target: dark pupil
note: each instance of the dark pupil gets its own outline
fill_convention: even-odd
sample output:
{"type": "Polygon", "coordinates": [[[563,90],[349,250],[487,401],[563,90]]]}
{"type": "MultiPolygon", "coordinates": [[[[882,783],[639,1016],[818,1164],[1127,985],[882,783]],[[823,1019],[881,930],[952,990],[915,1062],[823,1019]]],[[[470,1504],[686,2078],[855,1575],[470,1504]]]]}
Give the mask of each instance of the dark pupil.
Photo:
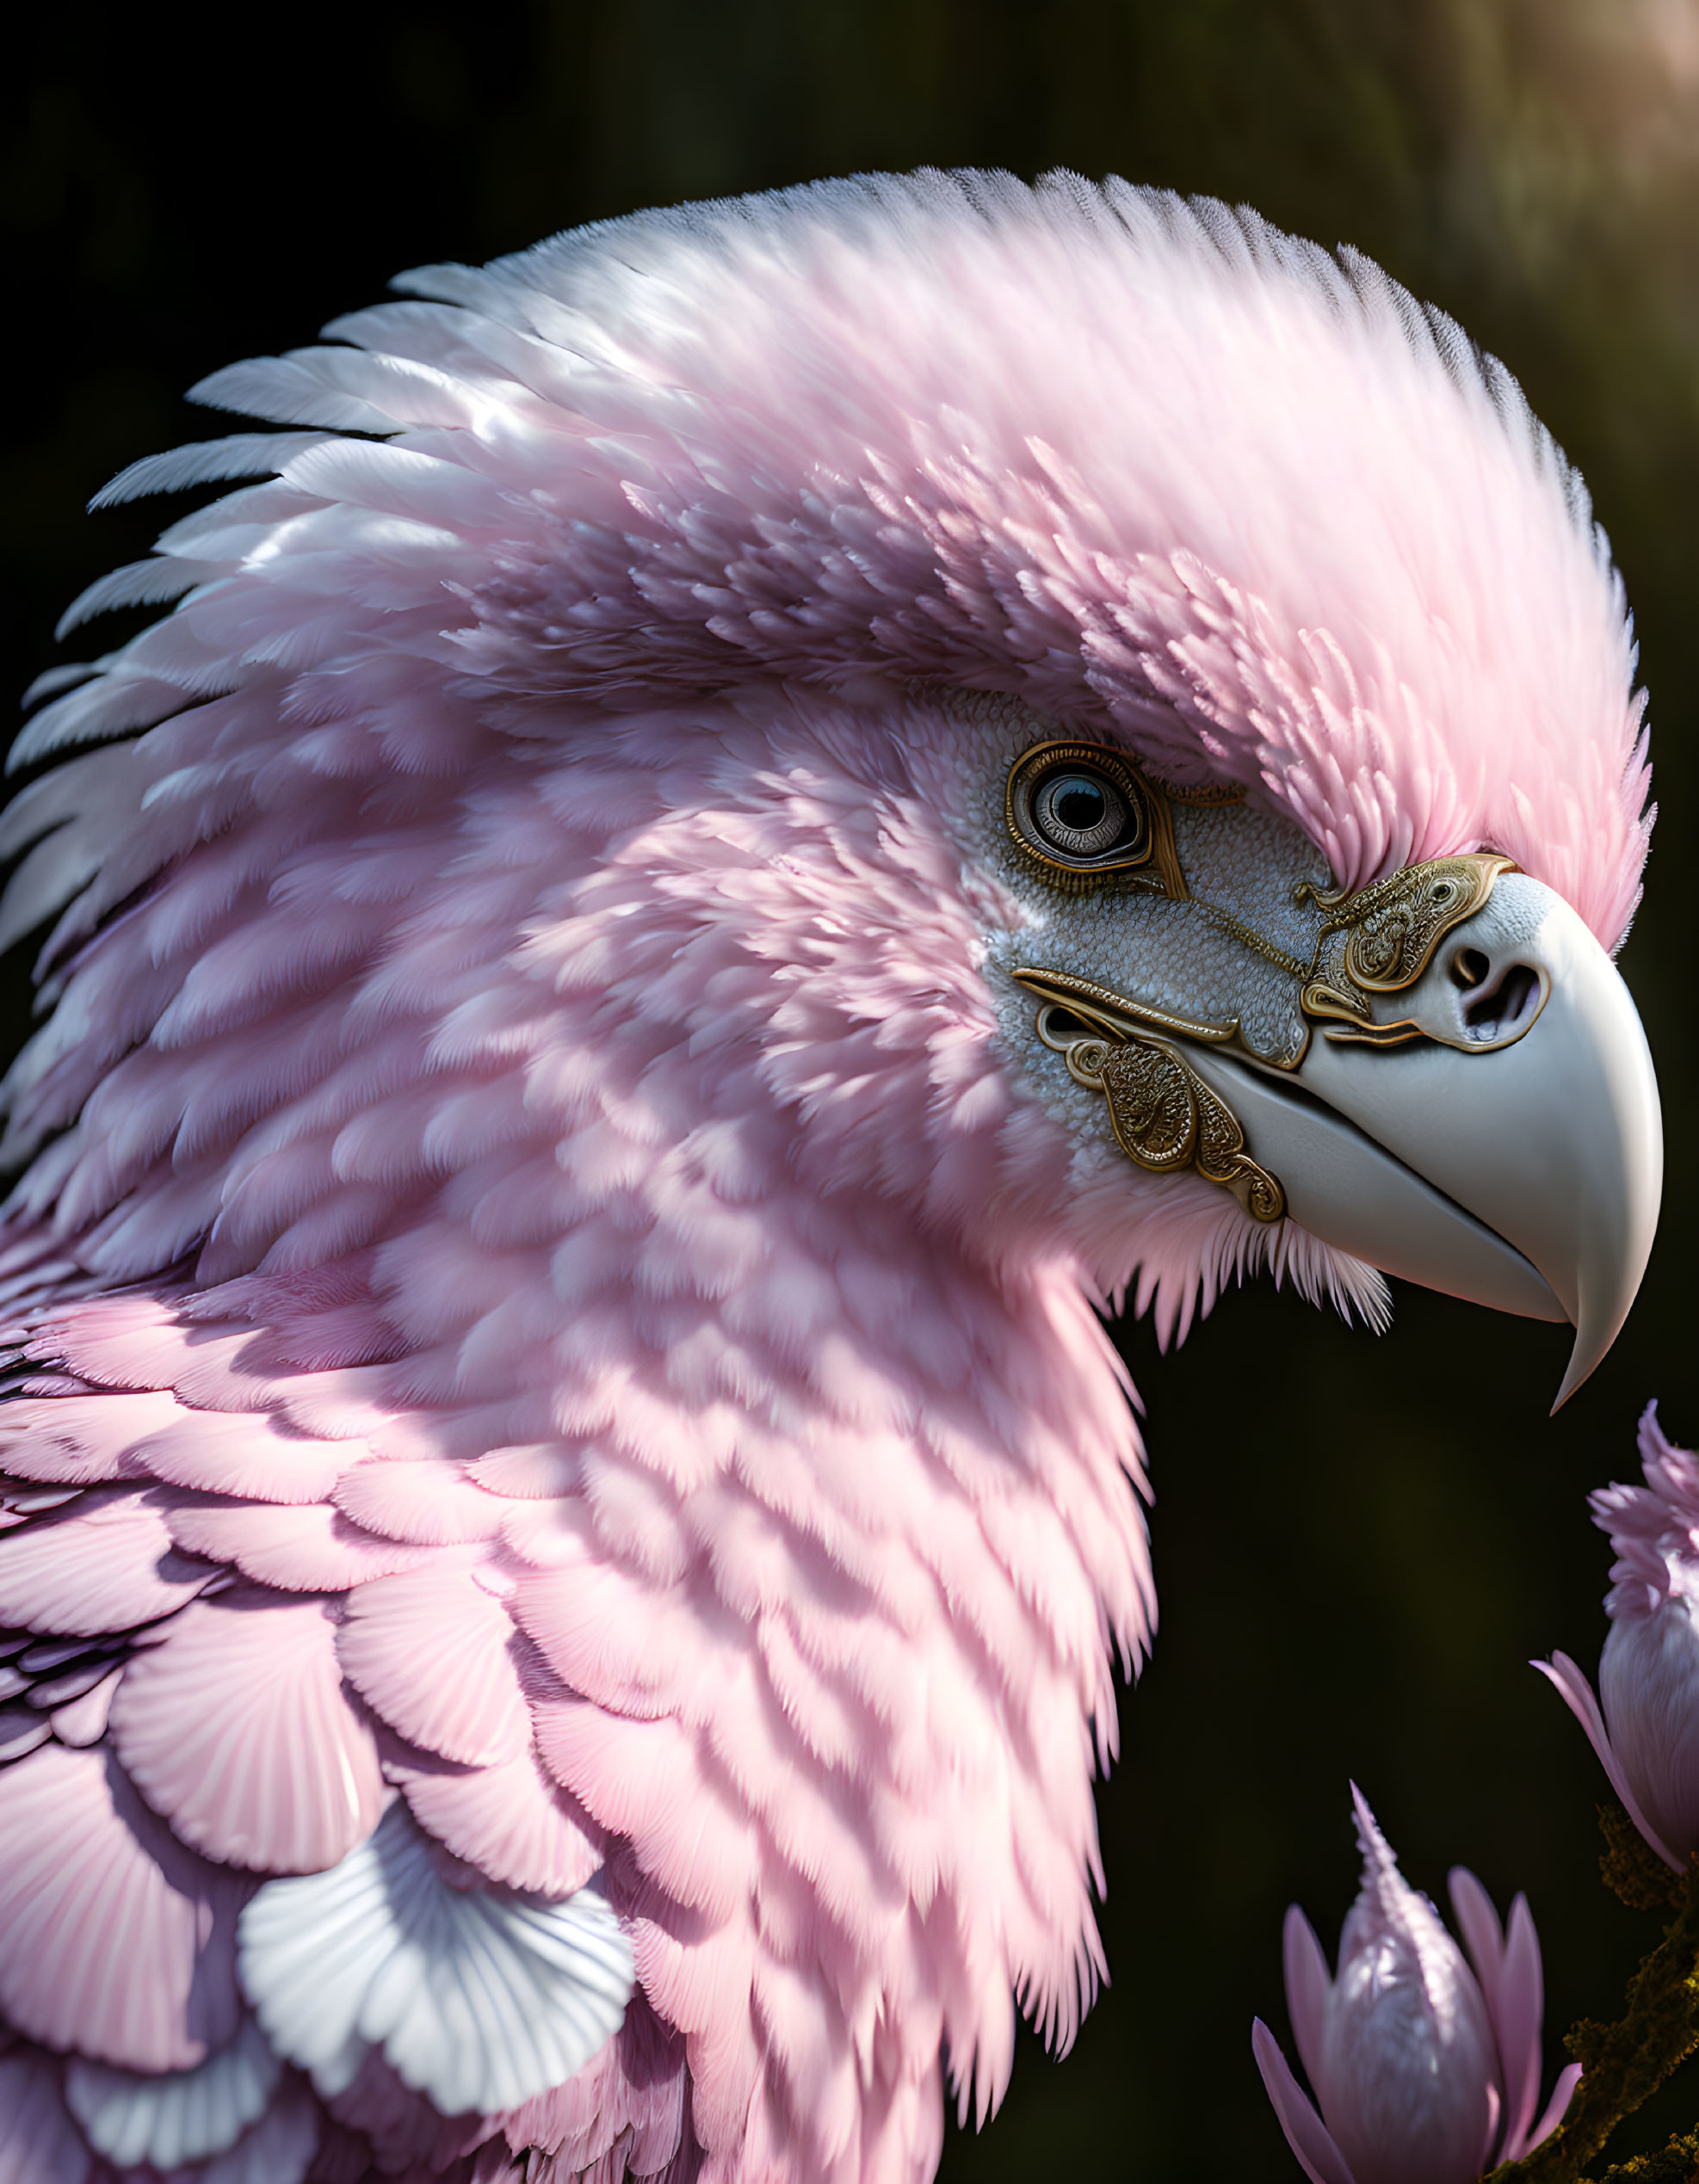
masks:
{"type": "Polygon", "coordinates": [[[1057,793],[1052,807],[1057,818],[1068,829],[1087,831],[1097,825],[1105,815],[1106,803],[1102,790],[1084,781],[1071,782],[1057,793]]]}

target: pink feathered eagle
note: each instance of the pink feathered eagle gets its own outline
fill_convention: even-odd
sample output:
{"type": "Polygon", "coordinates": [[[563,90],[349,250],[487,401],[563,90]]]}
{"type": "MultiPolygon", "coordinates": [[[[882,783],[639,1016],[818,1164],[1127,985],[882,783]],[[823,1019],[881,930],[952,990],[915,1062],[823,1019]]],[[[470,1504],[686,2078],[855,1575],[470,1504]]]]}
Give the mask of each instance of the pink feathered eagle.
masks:
{"type": "Polygon", "coordinates": [[[73,608],[178,602],[112,658],[53,677],[15,757],[45,767],[10,806],[6,937],[42,928],[42,1021],[4,1086],[17,1181],[4,1230],[17,1366],[4,1428],[0,1883],[0,2179],[343,2184],[369,2177],[889,2184],[931,2175],[946,2091],[983,2119],[1007,2082],[1017,2008],[1066,2045],[1101,1973],[1091,1779],[1115,1749],[1116,1682],[1151,1631],[1138,1433],[1097,1309],[1128,1291],[1171,1334],[1255,1268],[1378,1318],[1384,1269],[1577,1328],[1573,1382],[1609,1343],[1648,1250],[1659,1185],[1658,1105],[1637,1019],[1609,959],[1637,899],[1646,776],[1624,604],[1581,488],[1503,371],[1377,272],[1223,209],[1111,184],[928,176],[837,184],[594,227],[483,269],[430,268],[310,349],[219,373],[197,394],[266,427],[138,465],[105,498],[255,475],[73,608]]]}

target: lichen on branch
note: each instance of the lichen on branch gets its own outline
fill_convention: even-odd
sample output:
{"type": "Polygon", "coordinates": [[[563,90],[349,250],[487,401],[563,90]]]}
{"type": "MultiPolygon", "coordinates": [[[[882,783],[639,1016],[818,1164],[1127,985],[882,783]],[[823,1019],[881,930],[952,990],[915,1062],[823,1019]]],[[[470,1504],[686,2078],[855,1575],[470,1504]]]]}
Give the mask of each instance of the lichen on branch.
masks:
{"type": "MultiPolygon", "coordinates": [[[[1693,1871],[1679,1877],[1663,1866],[1639,1839],[1626,1815],[1612,1806],[1599,1812],[1607,1847],[1600,1862],[1604,1882],[1632,1909],[1673,1906],[1674,1915],[1660,1943],[1641,1963],[1628,1983],[1622,2014],[1610,2024],[1583,2020],[1566,2035],[1565,2045],[1584,2071],[1559,2127],[1523,2158],[1492,2171],[1487,2184],[1580,2184],[1613,2133],[1699,2045],[1699,1891],[1693,1871]]],[[[1606,2169],[1598,2184],[1635,2179],[1638,2184],[1686,2184],[1699,2176],[1699,2133],[1671,2140],[1666,2149],[1606,2169]]]]}

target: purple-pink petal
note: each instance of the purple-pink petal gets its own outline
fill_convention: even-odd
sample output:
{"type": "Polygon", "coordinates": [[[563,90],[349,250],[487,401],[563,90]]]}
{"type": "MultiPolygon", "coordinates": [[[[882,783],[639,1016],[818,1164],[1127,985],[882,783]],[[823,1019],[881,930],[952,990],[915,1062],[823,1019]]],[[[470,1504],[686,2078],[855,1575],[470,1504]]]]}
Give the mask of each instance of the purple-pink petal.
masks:
{"type": "Polygon", "coordinates": [[[1541,2036],[1543,2009],[1543,1975],[1537,1935],[1525,1897],[1519,1893],[1512,1903],[1508,1921],[1503,1970],[1494,2020],[1505,2085],[1506,2123],[1501,2160],[1518,2160],[1529,2144],[1528,2132],[1537,2103],[1541,2061],[1541,2036]]]}
{"type": "Polygon", "coordinates": [[[1583,2066],[1578,2063],[1567,2065],[1559,2076],[1546,2108],[1529,2135],[1525,2151],[1539,2145],[1548,2137],[1563,2118],[1572,2096],[1583,2075],[1583,2066]]]}
{"type": "Polygon", "coordinates": [[[1259,2018],[1252,2023],[1252,2048],[1266,2090],[1288,2144],[1312,2184],[1356,2184],[1351,2170],[1314,2107],[1296,2081],[1276,2039],[1259,2018]]]}
{"type": "Polygon", "coordinates": [[[1497,2001],[1504,1956],[1504,1935],[1496,1910],[1483,1885],[1467,1868],[1454,1867],[1448,1878],[1449,1892],[1457,1924],[1491,2015],[1497,2021],[1497,2001]]]}
{"type": "Polygon", "coordinates": [[[1678,1873],[1686,1871],[1684,1861],[1675,1854],[1647,1820],[1613,1749],[1597,1700],[1585,1675],[1566,1653],[1555,1652],[1549,1663],[1535,1661],[1529,1663],[1550,1680],[1579,1721],[1603,1765],[1612,1786],[1639,1832],[1653,1850],[1678,1873]]]}
{"type": "Polygon", "coordinates": [[[1492,2164],[1492,2150],[1499,2134],[1500,2121],[1504,2113],[1504,2105],[1501,2092],[1498,2086],[1490,2084],[1487,2088],[1487,2117],[1479,2156],[1479,2168],[1484,2174],[1492,2164]]]}
{"type": "Polygon", "coordinates": [[[1304,1913],[1294,1904],[1287,1909],[1283,1934],[1284,1982],[1288,2014],[1301,2062],[1313,2086],[1320,2090],[1325,2013],[1332,1982],[1322,1946],[1304,1913]]]}
{"type": "Polygon", "coordinates": [[[1502,2161],[1518,2159],[1530,2144],[1528,2133],[1537,2101],[1541,2060],[1541,2033],[1543,2009],[1542,1970],[1537,1937],[1525,1897],[1519,1894],[1512,1903],[1507,1934],[1485,1888],[1468,1869],[1457,1867],[1449,1875],[1449,1897],[1487,2008],[1498,2051],[1504,2091],[1504,2133],[1498,2156],[1502,2161]]]}

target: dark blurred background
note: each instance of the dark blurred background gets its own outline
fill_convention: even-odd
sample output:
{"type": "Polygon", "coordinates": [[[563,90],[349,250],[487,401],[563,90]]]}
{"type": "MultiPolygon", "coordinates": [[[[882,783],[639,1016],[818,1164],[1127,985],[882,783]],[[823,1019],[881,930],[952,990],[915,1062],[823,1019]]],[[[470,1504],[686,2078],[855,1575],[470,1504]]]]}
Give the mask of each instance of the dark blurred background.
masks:
{"type": "MultiPolygon", "coordinates": [[[[1566,1350],[1561,1334],[1406,1290],[1387,1337],[1350,1332],[1265,1285],[1226,1300],[1177,1356],[1159,1360],[1147,1327],[1121,1330],[1148,1411],[1163,1627],[1153,1662],[1123,1707],[1123,1760],[1102,1794],[1112,1984],[1065,2064],[1024,2044],[1005,2109],[981,2137],[951,2136],[948,2181],[1089,2176],[1185,2184],[1295,2178],[1248,2051],[1253,2011],[1288,2036],[1279,1973],[1281,1913],[1299,1899],[1331,1945],[1356,1885],[1346,1779],[1363,1785],[1414,1881],[1437,1894],[1452,1862],[1469,1863],[1501,1901],[1526,1889],[1547,1949],[1549,2045],[1577,2014],[1609,2015],[1655,1927],[1607,1897],[1597,1878],[1598,1769],[1559,1700],[1524,1663],[1558,1645],[1596,1663],[1608,1551],[1586,1519],[1585,1490],[1632,1471],[1634,1417],[1653,1394],[1677,1439],[1699,1440],[1699,1374],[1686,1262],[1696,1208],[1691,953],[1699,888],[1692,523],[1699,497],[1699,0],[542,0],[242,12],[37,8],[9,30],[0,216],[12,309],[3,457],[6,679],[18,688],[54,658],[53,622],[85,581],[148,548],[158,504],[85,517],[83,502],[120,465],[226,423],[180,404],[179,391],[226,361],[299,343],[412,262],[504,252],[558,228],[651,203],[918,163],[1072,168],[1250,201],[1286,228],[1362,248],[1505,360],[1590,482],[1637,611],[1663,816],[1625,971],[1645,1014],[1665,1095],[1670,1166],[1661,1241],[1633,1322],[1608,1362],[1556,1421],[1546,1417],[1566,1350]]],[[[1612,2153],[1699,2119],[1699,2064],[1612,2153]]],[[[15,1036],[25,991],[16,972],[1,997],[15,1036]]]]}

